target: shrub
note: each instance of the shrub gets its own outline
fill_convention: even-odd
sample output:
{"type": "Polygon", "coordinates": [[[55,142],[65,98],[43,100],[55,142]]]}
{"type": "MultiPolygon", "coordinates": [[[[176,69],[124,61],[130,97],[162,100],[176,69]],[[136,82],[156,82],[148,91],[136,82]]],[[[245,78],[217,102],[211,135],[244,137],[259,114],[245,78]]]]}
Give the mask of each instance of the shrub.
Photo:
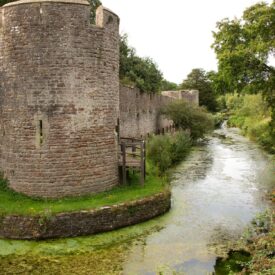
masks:
{"type": "Polygon", "coordinates": [[[230,111],[231,115],[228,121],[228,126],[235,126],[241,128],[244,135],[246,135],[251,139],[258,143],[273,154],[275,151],[275,142],[273,137],[272,139],[271,115],[271,111],[266,102],[262,98],[261,93],[253,95],[248,94],[240,96],[234,95],[226,95],[226,104],[230,111]]]}
{"type": "Polygon", "coordinates": [[[219,113],[219,112],[215,114],[214,113],[213,119],[214,117],[214,125],[216,128],[220,127],[225,119],[225,115],[223,113],[219,113]]]}
{"type": "Polygon", "coordinates": [[[5,180],[4,175],[0,170],[0,189],[5,190],[9,189],[8,188],[8,183],[6,179],[5,180]]]}
{"type": "Polygon", "coordinates": [[[224,95],[217,97],[216,101],[217,103],[217,108],[219,111],[223,111],[225,110],[227,106],[226,105],[226,99],[224,95]]]}
{"type": "Polygon", "coordinates": [[[190,135],[193,140],[196,140],[203,137],[207,133],[214,129],[214,121],[213,116],[209,113],[203,108],[187,102],[181,100],[179,101],[174,101],[161,110],[163,114],[174,122],[176,128],[184,130],[190,130],[190,135]]]}
{"type": "Polygon", "coordinates": [[[172,145],[171,144],[171,140],[168,135],[164,135],[166,136],[155,136],[150,139],[147,145],[147,155],[150,161],[158,167],[161,173],[162,173],[168,168],[172,165],[171,150],[172,145]]]}
{"type": "Polygon", "coordinates": [[[190,151],[192,144],[192,142],[189,134],[185,132],[181,131],[179,132],[178,132],[173,136],[171,138],[171,154],[172,164],[174,164],[178,163],[184,159],[188,154],[190,151]]]}
{"type": "Polygon", "coordinates": [[[183,131],[181,131],[173,135],[155,136],[150,139],[147,145],[147,156],[149,161],[154,165],[155,165],[160,173],[163,174],[168,168],[184,159],[188,154],[191,148],[192,144],[189,134],[183,131]]]}
{"type": "Polygon", "coordinates": [[[238,94],[226,94],[225,98],[226,106],[229,110],[235,110],[241,108],[243,104],[243,97],[242,97],[238,94]]]}

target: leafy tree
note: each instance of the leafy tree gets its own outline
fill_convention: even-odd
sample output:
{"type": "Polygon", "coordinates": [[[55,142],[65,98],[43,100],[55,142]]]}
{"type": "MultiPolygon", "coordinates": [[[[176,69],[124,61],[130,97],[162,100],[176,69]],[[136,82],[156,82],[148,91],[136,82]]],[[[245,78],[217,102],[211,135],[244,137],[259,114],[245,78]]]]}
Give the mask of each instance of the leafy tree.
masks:
{"type": "Polygon", "coordinates": [[[212,130],[214,126],[214,121],[212,115],[207,112],[204,108],[189,103],[182,100],[178,101],[174,101],[169,104],[162,110],[162,114],[163,114],[174,122],[176,128],[184,130],[190,129],[190,137],[194,140],[201,138],[208,132],[212,130]]]}
{"type": "Polygon", "coordinates": [[[210,78],[210,73],[205,72],[203,69],[197,68],[192,70],[190,74],[188,74],[187,79],[184,80],[180,87],[183,89],[195,89],[199,90],[200,94],[199,95],[199,103],[201,106],[205,106],[209,111],[215,111],[216,109],[216,105],[215,96],[214,92],[212,88],[212,84],[210,78]]]}
{"type": "Polygon", "coordinates": [[[178,89],[178,85],[176,83],[170,82],[166,80],[162,80],[161,87],[161,91],[174,91],[178,89]]]}
{"type": "Polygon", "coordinates": [[[145,92],[155,93],[161,89],[162,81],[163,79],[162,74],[152,59],[148,58],[142,58],[136,55],[135,49],[129,46],[127,39],[127,35],[123,35],[120,39],[120,78],[122,83],[126,84],[135,85],[141,90],[145,92]]]}
{"type": "Polygon", "coordinates": [[[269,5],[266,3],[262,2],[252,6],[244,11],[242,18],[233,20],[225,19],[217,23],[217,31],[213,33],[215,41],[212,45],[216,53],[218,61],[218,73],[216,85],[217,90],[223,93],[226,88],[229,91],[256,93],[261,91],[272,109],[271,133],[275,143],[275,68],[268,63],[270,57],[275,55],[275,0],[269,5]]]}

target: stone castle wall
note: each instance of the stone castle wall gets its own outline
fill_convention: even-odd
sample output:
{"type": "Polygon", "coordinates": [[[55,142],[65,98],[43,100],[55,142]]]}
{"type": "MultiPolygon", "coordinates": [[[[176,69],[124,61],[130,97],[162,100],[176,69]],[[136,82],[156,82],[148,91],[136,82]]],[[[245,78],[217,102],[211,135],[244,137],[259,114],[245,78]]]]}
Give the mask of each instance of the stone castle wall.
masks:
{"type": "Polygon", "coordinates": [[[71,195],[81,195],[106,190],[118,184],[117,149],[117,138],[115,130],[119,115],[119,81],[118,77],[119,63],[119,18],[110,11],[100,7],[97,12],[97,25],[90,25],[90,7],[87,1],[81,0],[24,0],[5,5],[0,11],[0,150],[0,168],[9,181],[11,188],[28,195],[46,197],[59,197],[71,195]]]}
{"type": "Polygon", "coordinates": [[[164,91],[161,93],[163,96],[167,96],[177,100],[184,100],[190,103],[192,103],[196,105],[199,105],[199,91],[197,90],[181,90],[179,91],[164,91]]]}
{"type": "Polygon", "coordinates": [[[124,86],[120,86],[120,136],[123,137],[143,138],[150,134],[156,134],[169,131],[173,125],[173,122],[160,115],[159,114],[160,109],[166,105],[174,99],[168,97],[157,94],[150,94],[141,92],[138,88],[133,88],[124,86]]]}
{"type": "Polygon", "coordinates": [[[160,109],[175,100],[185,100],[190,103],[198,105],[199,103],[199,92],[194,90],[188,91],[175,91],[163,92],[160,94],[150,94],[141,92],[138,88],[135,88],[120,86],[120,137],[132,137],[143,138],[151,134],[158,134],[168,132],[173,129],[173,121],[166,119],[164,116],[160,115],[160,109]]]}

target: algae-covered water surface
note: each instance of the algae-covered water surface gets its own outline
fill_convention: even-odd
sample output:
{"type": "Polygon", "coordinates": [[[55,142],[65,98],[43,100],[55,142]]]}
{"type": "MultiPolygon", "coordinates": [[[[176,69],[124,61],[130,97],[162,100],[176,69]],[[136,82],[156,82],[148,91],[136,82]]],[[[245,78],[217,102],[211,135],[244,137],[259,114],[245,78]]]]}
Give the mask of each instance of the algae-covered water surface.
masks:
{"type": "Polygon", "coordinates": [[[265,198],[266,192],[274,186],[274,164],[271,158],[254,145],[241,136],[233,129],[223,129],[216,132],[215,136],[204,144],[193,151],[186,161],[181,164],[175,171],[172,186],[173,201],[171,210],[168,214],[143,224],[111,232],[88,237],[36,242],[22,241],[0,240],[0,274],[155,274],[159,272],[163,274],[171,274],[175,272],[195,275],[213,273],[217,256],[224,256],[227,241],[233,241],[239,237],[252,218],[269,206],[265,198]]]}

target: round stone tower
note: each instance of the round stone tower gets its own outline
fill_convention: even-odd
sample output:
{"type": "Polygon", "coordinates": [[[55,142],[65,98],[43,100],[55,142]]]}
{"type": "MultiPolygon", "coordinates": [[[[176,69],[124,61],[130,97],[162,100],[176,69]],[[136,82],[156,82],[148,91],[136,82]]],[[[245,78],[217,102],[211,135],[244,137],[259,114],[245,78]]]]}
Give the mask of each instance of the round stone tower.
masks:
{"type": "Polygon", "coordinates": [[[0,169],[8,180],[10,187],[16,191],[32,196],[55,198],[67,196],[76,196],[99,192],[109,189],[118,184],[118,152],[116,126],[119,113],[119,17],[112,12],[102,7],[97,10],[96,26],[90,23],[90,6],[86,0],[23,0],[7,4],[0,9],[0,169]]]}

